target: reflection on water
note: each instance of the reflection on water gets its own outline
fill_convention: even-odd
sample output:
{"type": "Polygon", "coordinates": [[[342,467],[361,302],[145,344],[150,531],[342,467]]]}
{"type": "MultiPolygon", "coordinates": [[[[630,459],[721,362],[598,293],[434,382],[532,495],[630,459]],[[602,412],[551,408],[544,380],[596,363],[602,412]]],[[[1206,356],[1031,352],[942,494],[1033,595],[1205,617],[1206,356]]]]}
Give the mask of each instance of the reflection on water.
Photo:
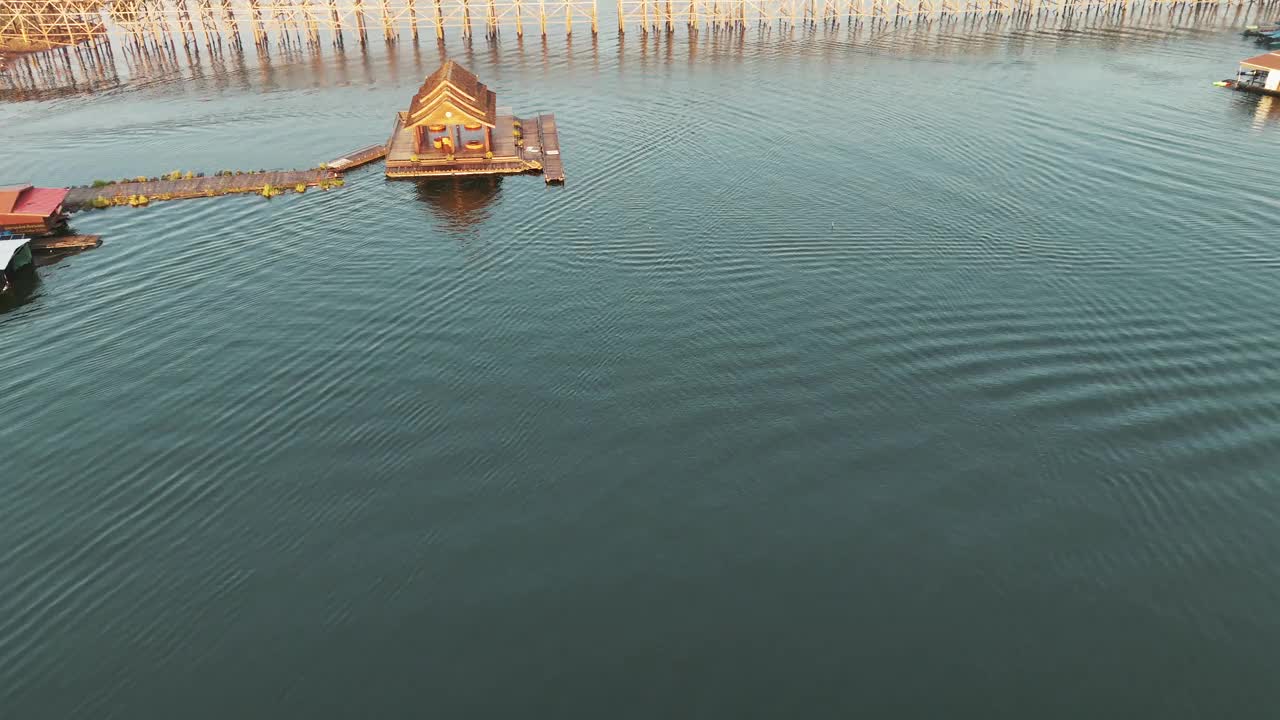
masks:
{"type": "Polygon", "coordinates": [[[1280,122],[1280,98],[1268,95],[1249,95],[1242,105],[1247,109],[1251,109],[1255,127],[1260,127],[1269,123],[1280,122]]]}
{"type": "Polygon", "coordinates": [[[478,225],[489,218],[488,208],[498,199],[503,177],[468,177],[415,180],[417,198],[427,204],[454,229],[463,229],[478,225]]]}

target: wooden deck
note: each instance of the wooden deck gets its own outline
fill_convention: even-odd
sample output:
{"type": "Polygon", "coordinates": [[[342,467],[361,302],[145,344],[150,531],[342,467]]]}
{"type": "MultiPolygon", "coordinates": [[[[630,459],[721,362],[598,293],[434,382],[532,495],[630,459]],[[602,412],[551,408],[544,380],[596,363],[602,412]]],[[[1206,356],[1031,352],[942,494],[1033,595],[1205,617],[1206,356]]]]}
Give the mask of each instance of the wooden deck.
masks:
{"type": "Polygon", "coordinates": [[[386,177],[401,179],[458,176],[543,173],[547,183],[564,183],[564,172],[556,123],[553,114],[541,114],[532,119],[516,118],[507,111],[498,116],[498,122],[492,133],[493,158],[485,158],[482,153],[461,151],[449,157],[435,153],[420,156],[413,152],[412,132],[403,128],[403,118],[399,119],[387,146],[386,177]],[[523,131],[522,141],[516,142],[513,128],[518,121],[523,131]]]}
{"type": "Polygon", "coordinates": [[[124,183],[120,183],[99,187],[72,188],[63,205],[69,209],[77,209],[91,206],[96,198],[102,198],[108,201],[126,200],[132,196],[145,196],[150,202],[260,192],[268,185],[288,191],[299,185],[316,186],[322,182],[336,178],[339,174],[330,170],[301,170],[170,180],[124,183]]]}
{"type": "Polygon", "coordinates": [[[346,172],[387,157],[388,149],[387,143],[378,145],[373,145],[348,153],[342,157],[325,163],[328,169],[341,172],[346,172]]]}
{"type": "Polygon", "coordinates": [[[52,236],[32,239],[29,244],[32,252],[63,252],[80,251],[95,248],[101,245],[101,238],[97,235],[65,235],[63,236],[52,236]]]}
{"type": "Polygon", "coordinates": [[[555,183],[562,184],[566,181],[560,151],[557,125],[553,113],[538,115],[538,128],[541,141],[541,152],[544,178],[547,184],[555,183]]]}

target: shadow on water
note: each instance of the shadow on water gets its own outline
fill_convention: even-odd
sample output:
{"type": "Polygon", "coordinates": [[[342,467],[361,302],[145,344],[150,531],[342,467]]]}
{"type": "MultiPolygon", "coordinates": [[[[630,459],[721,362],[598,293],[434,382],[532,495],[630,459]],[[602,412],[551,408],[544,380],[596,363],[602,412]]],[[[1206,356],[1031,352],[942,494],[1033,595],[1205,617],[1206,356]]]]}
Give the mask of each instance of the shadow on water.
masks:
{"type": "Polygon", "coordinates": [[[499,196],[502,177],[472,177],[468,178],[448,178],[416,181],[416,192],[417,198],[430,206],[451,227],[457,229],[468,229],[486,221],[489,216],[488,208],[499,196]]]}
{"type": "MultiPolygon", "coordinates": [[[[38,291],[40,284],[39,277],[33,266],[18,272],[7,289],[0,290],[0,314],[4,314],[33,302],[38,296],[38,291]]],[[[0,288],[4,288],[5,280],[0,277],[0,288]]]]}

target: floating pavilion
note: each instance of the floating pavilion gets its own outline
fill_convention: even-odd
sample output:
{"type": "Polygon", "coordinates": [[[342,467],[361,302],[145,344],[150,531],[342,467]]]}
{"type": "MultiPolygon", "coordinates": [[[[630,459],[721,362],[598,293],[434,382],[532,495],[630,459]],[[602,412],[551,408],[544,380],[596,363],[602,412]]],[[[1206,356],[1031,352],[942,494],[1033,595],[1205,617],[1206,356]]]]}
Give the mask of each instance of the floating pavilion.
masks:
{"type": "Polygon", "coordinates": [[[386,176],[390,178],[421,178],[426,177],[542,173],[548,183],[564,181],[557,128],[553,114],[541,114],[531,119],[517,118],[509,109],[498,107],[496,94],[467,69],[454,61],[448,60],[426,79],[406,110],[398,113],[393,133],[387,144],[386,176]]]}

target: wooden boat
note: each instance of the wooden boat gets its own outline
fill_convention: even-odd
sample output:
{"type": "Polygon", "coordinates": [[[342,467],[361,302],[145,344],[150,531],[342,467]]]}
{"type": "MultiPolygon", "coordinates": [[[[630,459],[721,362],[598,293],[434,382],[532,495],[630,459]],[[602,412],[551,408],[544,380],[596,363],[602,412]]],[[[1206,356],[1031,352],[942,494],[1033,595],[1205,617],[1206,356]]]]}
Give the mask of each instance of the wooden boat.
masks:
{"type": "Polygon", "coordinates": [[[24,277],[34,272],[34,262],[31,252],[28,238],[19,236],[9,235],[0,239],[0,294],[8,292],[24,277]]]}

